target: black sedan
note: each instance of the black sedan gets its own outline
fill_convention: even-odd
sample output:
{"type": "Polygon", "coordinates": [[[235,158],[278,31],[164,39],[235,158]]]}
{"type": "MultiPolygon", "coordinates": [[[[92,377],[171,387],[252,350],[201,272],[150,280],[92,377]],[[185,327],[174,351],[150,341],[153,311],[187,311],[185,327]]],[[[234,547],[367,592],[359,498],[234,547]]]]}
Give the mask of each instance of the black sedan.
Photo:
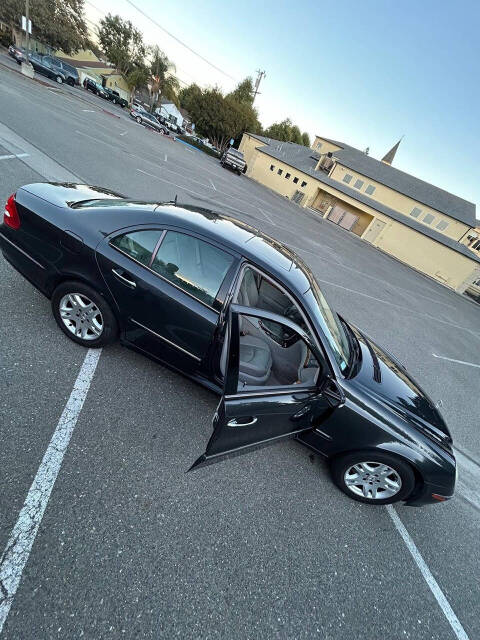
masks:
{"type": "Polygon", "coordinates": [[[105,189],[76,184],[33,184],[22,187],[8,199],[0,232],[0,244],[4,257],[51,301],[53,313],[61,330],[71,339],[87,347],[102,347],[119,338],[121,342],[187,375],[222,396],[213,419],[213,432],[205,451],[191,467],[198,467],[292,437],[329,459],[333,480],[350,497],[369,504],[384,504],[403,500],[412,506],[444,501],[453,495],[456,476],[451,434],[437,409],[400,362],[330,308],[309,268],[287,247],[242,222],[207,210],[167,203],[132,201],[105,189]]]}

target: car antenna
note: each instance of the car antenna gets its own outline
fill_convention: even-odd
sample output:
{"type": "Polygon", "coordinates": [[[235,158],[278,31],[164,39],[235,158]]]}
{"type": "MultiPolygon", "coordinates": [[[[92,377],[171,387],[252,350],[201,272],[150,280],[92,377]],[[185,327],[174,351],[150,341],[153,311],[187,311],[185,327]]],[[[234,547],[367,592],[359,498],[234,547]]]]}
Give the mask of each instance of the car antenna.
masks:
{"type": "Polygon", "coordinates": [[[174,205],[177,206],[177,199],[178,195],[176,193],[174,201],[174,205]]]}

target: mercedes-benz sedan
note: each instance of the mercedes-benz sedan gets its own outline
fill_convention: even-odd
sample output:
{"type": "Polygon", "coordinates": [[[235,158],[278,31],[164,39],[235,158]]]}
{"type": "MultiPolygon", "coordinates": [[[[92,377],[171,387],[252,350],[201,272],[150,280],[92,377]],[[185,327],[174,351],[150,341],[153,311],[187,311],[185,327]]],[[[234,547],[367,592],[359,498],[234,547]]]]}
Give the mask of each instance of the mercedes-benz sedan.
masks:
{"type": "Polygon", "coordinates": [[[0,232],[0,244],[4,257],[50,300],[57,324],[67,337],[86,347],[100,347],[117,340],[190,377],[222,396],[213,419],[213,435],[192,469],[292,437],[328,459],[334,481],[349,497],[370,504],[384,504],[403,500],[412,505],[443,501],[453,496],[456,472],[450,432],[435,406],[399,361],[330,308],[310,269],[290,249],[245,223],[207,210],[170,203],[132,201],[105,189],[76,184],[32,184],[22,187],[8,199],[0,232]]]}

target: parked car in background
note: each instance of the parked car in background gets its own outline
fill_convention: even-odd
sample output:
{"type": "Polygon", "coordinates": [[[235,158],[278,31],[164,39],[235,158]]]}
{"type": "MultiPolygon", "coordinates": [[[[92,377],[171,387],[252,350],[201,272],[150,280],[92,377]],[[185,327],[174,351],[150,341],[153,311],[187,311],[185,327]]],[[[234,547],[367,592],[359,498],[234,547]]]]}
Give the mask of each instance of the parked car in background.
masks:
{"type": "Polygon", "coordinates": [[[105,88],[99,83],[87,77],[84,81],[84,88],[92,92],[102,98],[108,99],[108,94],[105,88]]]}
{"type": "Polygon", "coordinates": [[[56,66],[61,69],[66,79],[65,82],[71,86],[80,85],[79,75],[77,70],[74,66],[69,64],[58,58],[53,56],[44,55],[42,60],[56,66]]]}
{"type": "Polygon", "coordinates": [[[11,57],[15,59],[18,64],[22,64],[21,63],[25,58],[25,49],[12,44],[13,45],[10,45],[8,49],[8,53],[11,57]]]}
{"type": "Polygon", "coordinates": [[[113,104],[119,104],[122,108],[127,107],[128,107],[128,101],[120,96],[120,94],[116,91],[107,87],[103,88],[107,92],[107,96],[108,100],[112,101],[113,104]]]}
{"type": "MultiPolygon", "coordinates": [[[[443,502],[454,495],[456,467],[451,434],[437,407],[399,361],[330,307],[312,271],[290,248],[243,222],[197,206],[130,200],[103,188],[72,184],[37,183],[24,186],[9,197],[0,229],[0,246],[6,260],[51,300],[54,318],[66,337],[87,348],[98,348],[118,340],[184,374],[222,396],[213,417],[213,435],[192,469],[293,438],[328,459],[333,480],[348,497],[374,506],[402,501],[414,506],[443,502]]],[[[153,395],[150,402],[155,409],[159,399],[153,395]]],[[[186,407],[192,398],[183,398],[186,407]]]]}
{"type": "Polygon", "coordinates": [[[243,153],[236,149],[232,147],[228,147],[220,159],[220,163],[223,167],[227,167],[232,169],[237,172],[238,175],[245,172],[247,167],[244,158],[243,153]]]}
{"type": "Polygon", "coordinates": [[[58,66],[48,60],[45,60],[45,56],[35,53],[30,53],[28,56],[29,60],[33,67],[35,71],[50,78],[56,80],[60,84],[66,81],[66,77],[62,69],[58,66]]]}
{"type": "Polygon", "coordinates": [[[137,123],[153,129],[158,132],[164,135],[169,135],[169,131],[164,125],[160,123],[154,115],[143,110],[138,108],[132,108],[130,112],[130,116],[135,119],[137,123]]]}

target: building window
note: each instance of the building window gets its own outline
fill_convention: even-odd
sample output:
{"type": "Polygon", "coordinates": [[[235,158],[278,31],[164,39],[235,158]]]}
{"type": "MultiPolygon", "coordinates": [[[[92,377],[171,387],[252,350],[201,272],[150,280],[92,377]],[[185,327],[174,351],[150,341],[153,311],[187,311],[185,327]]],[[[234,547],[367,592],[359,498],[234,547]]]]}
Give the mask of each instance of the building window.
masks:
{"type": "Polygon", "coordinates": [[[291,176],[291,174],[290,173],[286,173],[285,175],[285,179],[289,179],[291,176]]]}
{"type": "Polygon", "coordinates": [[[317,142],[316,147],[318,149],[320,149],[322,147],[322,143],[321,142],[317,142]]]}
{"type": "Polygon", "coordinates": [[[446,220],[442,220],[437,224],[436,228],[441,231],[445,230],[448,226],[448,222],[444,221],[446,220]]]}
{"type": "Polygon", "coordinates": [[[349,183],[351,182],[353,176],[349,174],[345,174],[344,178],[343,176],[343,181],[348,184],[349,183]]]}
{"type": "Polygon", "coordinates": [[[418,218],[421,212],[421,209],[417,208],[419,207],[414,207],[411,212],[410,215],[413,217],[418,218]]]}
{"type": "Polygon", "coordinates": [[[282,175],[283,171],[282,169],[278,169],[277,173],[279,174],[277,175],[282,175]]]}
{"type": "Polygon", "coordinates": [[[372,195],[374,193],[375,189],[376,188],[372,185],[368,185],[366,188],[365,193],[369,195],[372,195]]]}
{"type": "Polygon", "coordinates": [[[364,183],[364,181],[357,179],[354,185],[355,188],[360,190],[364,183]]]}
{"type": "Polygon", "coordinates": [[[302,180],[301,187],[305,187],[307,184],[307,182],[303,181],[302,180]]]}
{"type": "Polygon", "coordinates": [[[297,178],[296,176],[293,180],[293,183],[297,184],[299,180],[298,176],[297,178]]]}
{"type": "Polygon", "coordinates": [[[426,214],[424,218],[423,217],[423,222],[426,224],[430,224],[435,220],[435,216],[434,216],[431,214],[426,214]]]}
{"type": "Polygon", "coordinates": [[[274,171],[275,167],[275,165],[271,164],[270,166],[270,170],[273,171],[274,171]]]}

